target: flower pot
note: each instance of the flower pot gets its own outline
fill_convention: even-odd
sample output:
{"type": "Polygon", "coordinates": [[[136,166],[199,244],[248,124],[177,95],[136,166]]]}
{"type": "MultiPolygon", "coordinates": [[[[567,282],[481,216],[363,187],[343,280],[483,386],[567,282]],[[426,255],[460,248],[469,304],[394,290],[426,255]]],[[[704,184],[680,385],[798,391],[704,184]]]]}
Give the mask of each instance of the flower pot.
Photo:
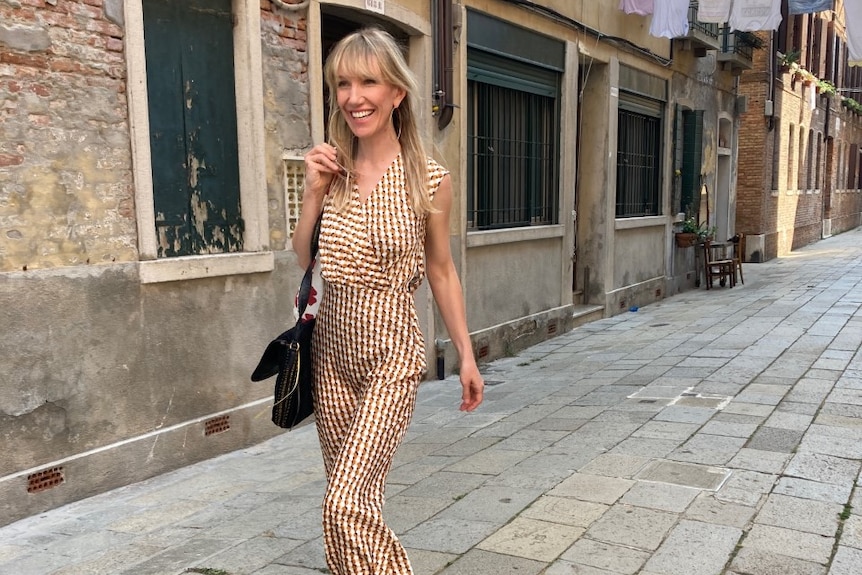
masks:
{"type": "Polygon", "coordinates": [[[698,240],[698,234],[690,232],[676,232],[675,237],[676,245],[682,248],[691,247],[697,244],[698,240]]]}

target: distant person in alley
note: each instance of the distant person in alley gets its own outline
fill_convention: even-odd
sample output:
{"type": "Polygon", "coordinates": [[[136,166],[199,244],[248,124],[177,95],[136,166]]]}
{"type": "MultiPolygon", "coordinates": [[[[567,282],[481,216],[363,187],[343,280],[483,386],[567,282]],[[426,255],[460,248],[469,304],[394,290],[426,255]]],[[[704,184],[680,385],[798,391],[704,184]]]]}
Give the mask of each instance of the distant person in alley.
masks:
{"type": "Polygon", "coordinates": [[[425,274],[460,360],[461,410],[472,411],[482,402],[484,383],[476,364],[469,337],[461,286],[449,247],[449,218],[453,188],[448,171],[427,155],[419,130],[417,84],[394,37],[379,29],[365,28],[350,34],[334,45],[323,70],[330,95],[328,142],[315,145],[305,156],[306,177],[301,216],[291,243],[303,268],[311,262],[310,245],[317,218],[321,216],[319,258],[325,286],[313,337],[315,417],[328,483],[323,505],[323,523],[326,560],[333,575],[413,574],[405,549],[382,518],[385,479],[412,417],[419,384],[426,370],[425,346],[413,297],[425,274]]]}

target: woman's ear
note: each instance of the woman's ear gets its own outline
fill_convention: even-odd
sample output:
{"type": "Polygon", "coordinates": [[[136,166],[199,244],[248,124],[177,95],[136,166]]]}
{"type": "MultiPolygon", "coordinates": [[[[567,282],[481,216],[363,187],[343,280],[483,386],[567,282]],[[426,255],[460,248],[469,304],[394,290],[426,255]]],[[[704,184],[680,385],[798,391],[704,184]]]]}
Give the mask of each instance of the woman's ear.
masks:
{"type": "Polygon", "coordinates": [[[405,98],[406,96],[406,91],[400,88],[396,90],[396,94],[393,105],[394,108],[398,108],[405,98]]]}

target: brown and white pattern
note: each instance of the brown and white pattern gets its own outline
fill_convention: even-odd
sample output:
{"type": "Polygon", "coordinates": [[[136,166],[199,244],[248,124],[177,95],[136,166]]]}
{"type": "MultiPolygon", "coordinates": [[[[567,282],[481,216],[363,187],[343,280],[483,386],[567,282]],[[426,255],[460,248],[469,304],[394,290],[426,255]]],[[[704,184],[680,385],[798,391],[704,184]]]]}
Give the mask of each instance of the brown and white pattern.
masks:
{"type": "MultiPolygon", "coordinates": [[[[349,204],[337,212],[330,204],[325,207],[321,226],[319,258],[326,285],[313,336],[316,423],[329,485],[323,503],[323,527],[327,562],[333,575],[413,575],[404,547],[382,518],[384,483],[396,451],[405,434],[413,412],[418,384],[426,368],[424,342],[412,296],[424,277],[424,244],[427,218],[414,214],[399,154],[364,203],[355,187],[349,204]]],[[[430,158],[428,162],[429,193],[433,195],[447,171],[430,158]]]]}

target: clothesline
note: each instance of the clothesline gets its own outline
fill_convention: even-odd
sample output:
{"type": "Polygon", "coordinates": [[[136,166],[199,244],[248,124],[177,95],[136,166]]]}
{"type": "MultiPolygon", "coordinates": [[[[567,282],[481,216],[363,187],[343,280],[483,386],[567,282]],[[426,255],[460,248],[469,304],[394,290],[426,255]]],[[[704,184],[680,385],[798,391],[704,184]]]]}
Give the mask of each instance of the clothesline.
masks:
{"type": "MultiPolygon", "coordinates": [[[[733,31],[776,31],[782,21],[781,0],[699,0],[697,7],[697,20],[704,23],[727,24],[733,31]]],[[[651,17],[649,32],[652,36],[670,38],[685,37],[689,32],[689,14],[690,0],[620,0],[619,9],[625,13],[651,17]]],[[[850,0],[842,2],[847,40],[849,65],[862,67],[862,1],[850,0]]],[[[792,15],[814,13],[835,9],[835,0],[788,0],[788,13],[792,15]]]]}

